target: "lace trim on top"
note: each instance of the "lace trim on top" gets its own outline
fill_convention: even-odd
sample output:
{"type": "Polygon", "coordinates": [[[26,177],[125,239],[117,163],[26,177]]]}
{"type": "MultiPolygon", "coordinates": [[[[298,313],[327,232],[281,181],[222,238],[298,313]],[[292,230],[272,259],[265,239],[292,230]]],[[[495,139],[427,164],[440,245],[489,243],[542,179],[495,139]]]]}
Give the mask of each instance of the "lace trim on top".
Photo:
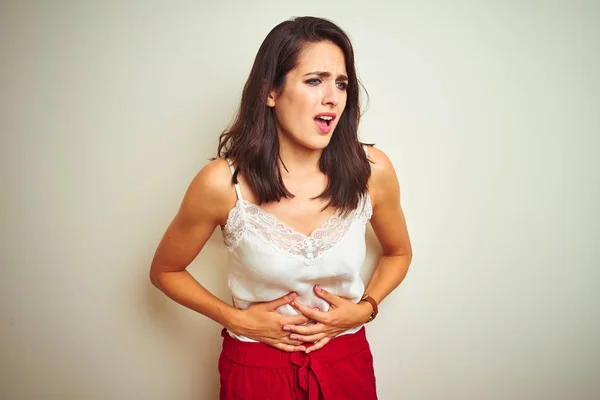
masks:
{"type": "Polygon", "coordinates": [[[342,240],[352,223],[358,217],[365,225],[372,216],[372,207],[368,193],[363,198],[356,209],[345,217],[338,211],[328,218],[326,222],[308,236],[295,230],[272,214],[265,211],[258,206],[245,200],[238,200],[235,207],[230,210],[227,222],[223,230],[223,238],[228,251],[232,251],[236,248],[244,233],[248,229],[258,234],[264,239],[282,250],[295,256],[299,256],[311,260],[319,257],[342,240]]]}

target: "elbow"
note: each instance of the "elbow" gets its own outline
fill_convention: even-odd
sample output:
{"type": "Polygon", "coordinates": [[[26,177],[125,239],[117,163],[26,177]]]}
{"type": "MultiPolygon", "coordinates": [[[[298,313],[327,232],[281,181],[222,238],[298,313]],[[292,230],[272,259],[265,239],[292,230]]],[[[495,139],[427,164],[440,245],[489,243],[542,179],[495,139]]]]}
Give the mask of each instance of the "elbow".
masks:
{"type": "Polygon", "coordinates": [[[158,288],[159,288],[158,280],[154,274],[150,273],[149,275],[149,279],[152,285],[158,288]]]}
{"type": "Polygon", "coordinates": [[[407,266],[410,266],[413,256],[412,248],[411,246],[407,246],[402,253],[402,255],[406,260],[407,266]]]}
{"type": "Polygon", "coordinates": [[[152,285],[159,289],[160,289],[160,287],[157,276],[155,274],[151,273],[149,275],[149,279],[152,285]]]}
{"type": "Polygon", "coordinates": [[[156,287],[158,289],[162,291],[161,285],[160,282],[160,273],[157,269],[154,264],[153,264],[150,269],[148,277],[152,285],[156,287]]]}
{"type": "Polygon", "coordinates": [[[410,264],[412,260],[413,255],[412,248],[410,247],[403,247],[401,248],[397,248],[386,251],[385,250],[382,252],[382,256],[391,257],[393,257],[399,260],[400,259],[406,260],[407,263],[410,264]]]}
{"type": "Polygon", "coordinates": [[[412,261],[413,253],[412,248],[413,247],[409,245],[404,249],[404,253],[405,257],[410,261],[408,262],[412,261]]]}

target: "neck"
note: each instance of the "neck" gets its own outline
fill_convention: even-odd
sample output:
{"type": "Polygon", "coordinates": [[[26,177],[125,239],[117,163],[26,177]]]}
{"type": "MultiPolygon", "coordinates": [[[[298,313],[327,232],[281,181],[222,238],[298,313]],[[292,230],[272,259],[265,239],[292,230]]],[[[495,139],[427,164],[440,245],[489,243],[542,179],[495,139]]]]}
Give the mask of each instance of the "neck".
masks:
{"type": "Polygon", "coordinates": [[[319,163],[322,152],[322,149],[315,150],[304,147],[292,142],[281,135],[279,137],[279,152],[281,160],[279,161],[281,170],[283,176],[299,176],[312,174],[320,172],[319,163]]]}

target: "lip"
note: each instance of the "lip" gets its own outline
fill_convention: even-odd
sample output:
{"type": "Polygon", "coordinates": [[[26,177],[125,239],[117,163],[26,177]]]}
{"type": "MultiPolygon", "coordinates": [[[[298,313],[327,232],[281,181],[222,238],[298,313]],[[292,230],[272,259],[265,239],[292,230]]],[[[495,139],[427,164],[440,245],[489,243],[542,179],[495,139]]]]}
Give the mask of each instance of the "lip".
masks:
{"type": "Polygon", "coordinates": [[[337,116],[336,113],[326,112],[323,113],[320,113],[315,116],[314,118],[316,118],[322,116],[327,116],[332,117],[331,123],[332,122],[336,119],[337,116]]]}
{"type": "Polygon", "coordinates": [[[322,113],[315,116],[315,125],[320,133],[325,135],[330,133],[333,127],[333,122],[337,116],[333,113],[322,113]],[[320,116],[328,116],[332,118],[330,121],[328,125],[321,125],[317,124],[316,119],[320,116]]]}
{"type": "Polygon", "coordinates": [[[332,118],[327,126],[322,126],[316,123],[316,121],[315,120],[315,124],[321,134],[328,134],[332,130],[333,124],[337,116],[335,113],[327,112],[323,112],[325,113],[320,113],[315,116],[314,119],[316,120],[318,117],[323,116],[331,117],[332,118]]]}
{"type": "Polygon", "coordinates": [[[320,133],[323,134],[327,134],[331,131],[332,127],[331,125],[327,126],[316,125],[318,124],[315,121],[315,125],[320,133]]]}

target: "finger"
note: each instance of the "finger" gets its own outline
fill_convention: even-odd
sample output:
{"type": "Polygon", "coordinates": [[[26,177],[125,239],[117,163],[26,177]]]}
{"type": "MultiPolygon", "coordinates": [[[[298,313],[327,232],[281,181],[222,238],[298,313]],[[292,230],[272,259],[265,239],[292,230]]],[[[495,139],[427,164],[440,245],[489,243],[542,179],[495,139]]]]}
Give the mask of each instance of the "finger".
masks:
{"type": "Polygon", "coordinates": [[[309,321],[309,319],[305,316],[301,314],[300,315],[294,316],[286,316],[281,318],[281,323],[285,325],[298,325],[303,324],[309,321]]]}
{"type": "Polygon", "coordinates": [[[290,335],[290,339],[294,340],[298,340],[302,342],[309,343],[314,343],[326,337],[326,333],[320,333],[318,334],[305,336],[305,335],[292,334],[290,335]]]}
{"type": "MultiPolygon", "coordinates": [[[[294,325],[313,324],[317,322],[308,318],[302,314],[300,314],[296,316],[285,316],[281,318],[280,322],[284,325],[294,325]]],[[[319,310],[318,308],[314,307],[313,310],[319,310]]]]}
{"type": "Polygon", "coordinates": [[[294,301],[290,304],[308,318],[322,323],[327,321],[327,313],[312,309],[296,301],[294,301]]]}
{"type": "Polygon", "coordinates": [[[284,344],[297,346],[304,345],[305,342],[299,340],[291,339],[289,333],[281,332],[281,336],[277,337],[272,337],[266,342],[264,343],[280,343],[284,344]]]}
{"type": "Polygon", "coordinates": [[[287,344],[279,343],[272,346],[274,347],[281,350],[288,352],[293,352],[306,351],[306,347],[301,345],[302,346],[296,346],[287,344]]]}
{"type": "Polygon", "coordinates": [[[264,303],[269,309],[273,311],[282,306],[290,303],[295,299],[297,295],[295,292],[292,292],[287,295],[275,300],[268,302],[264,303]]]}
{"type": "Polygon", "coordinates": [[[292,325],[294,326],[288,326],[284,327],[284,330],[302,335],[312,335],[324,332],[327,327],[323,324],[319,323],[312,324],[303,326],[292,325]],[[289,328],[290,329],[286,329],[286,327],[289,328]]]}
{"type": "Polygon", "coordinates": [[[305,353],[308,354],[315,351],[320,349],[326,345],[331,339],[329,337],[325,337],[317,342],[312,346],[306,349],[305,353]]]}
{"type": "Polygon", "coordinates": [[[289,335],[279,339],[280,343],[290,345],[297,346],[301,346],[305,344],[305,342],[297,339],[291,339],[289,336],[289,335]]]}
{"type": "MultiPolygon", "coordinates": [[[[314,324],[318,323],[317,321],[310,319],[309,318],[306,324],[314,324]]],[[[316,311],[320,310],[316,307],[313,307],[313,310],[318,310],[316,311]]]]}
{"type": "Polygon", "coordinates": [[[336,306],[336,307],[340,306],[344,299],[331,293],[328,291],[322,288],[318,285],[314,285],[314,291],[318,297],[322,298],[330,304],[336,306]]]}

